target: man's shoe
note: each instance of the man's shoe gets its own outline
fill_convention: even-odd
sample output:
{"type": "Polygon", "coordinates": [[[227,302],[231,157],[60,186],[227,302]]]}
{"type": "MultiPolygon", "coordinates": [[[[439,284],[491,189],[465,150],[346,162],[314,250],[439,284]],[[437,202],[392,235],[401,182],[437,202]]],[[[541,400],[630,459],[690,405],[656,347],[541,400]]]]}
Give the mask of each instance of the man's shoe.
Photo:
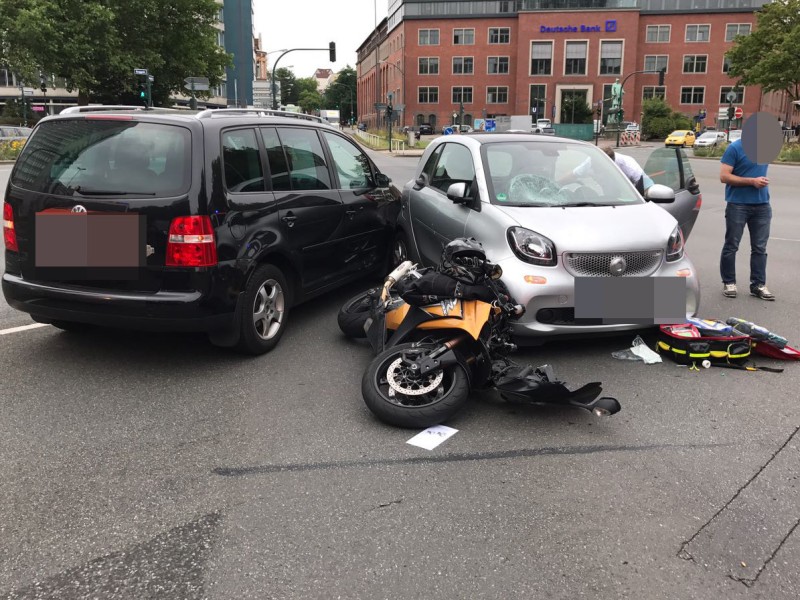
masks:
{"type": "Polygon", "coordinates": [[[763,285],[751,286],[750,290],[750,294],[763,300],[774,301],[776,296],[770,292],[766,286],[762,284],[763,285]]]}
{"type": "Polygon", "coordinates": [[[723,293],[724,296],[730,298],[735,298],[737,295],[737,287],[735,283],[730,283],[728,284],[724,284],[723,293]]]}

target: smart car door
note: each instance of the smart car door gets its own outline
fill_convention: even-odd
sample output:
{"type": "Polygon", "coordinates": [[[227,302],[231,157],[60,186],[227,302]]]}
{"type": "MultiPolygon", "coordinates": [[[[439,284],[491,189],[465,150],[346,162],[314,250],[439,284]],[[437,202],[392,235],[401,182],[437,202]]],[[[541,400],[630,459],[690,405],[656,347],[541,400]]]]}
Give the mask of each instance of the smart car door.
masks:
{"type": "Polygon", "coordinates": [[[657,184],[661,184],[671,188],[675,193],[675,201],[671,203],[659,204],[659,206],[671,214],[678,222],[687,239],[698,215],[700,199],[699,187],[691,169],[686,153],[679,147],[657,148],[650,156],[644,166],[645,173],[657,184]]]}
{"type": "Polygon", "coordinates": [[[303,292],[310,293],[336,281],[345,269],[340,243],[342,235],[343,207],[339,192],[334,188],[321,142],[316,129],[309,127],[270,127],[261,129],[262,138],[266,151],[270,174],[269,180],[276,202],[283,233],[294,262],[301,265],[303,292]]]}
{"type": "Polygon", "coordinates": [[[344,214],[341,247],[345,268],[350,273],[364,272],[384,264],[390,245],[394,223],[389,205],[393,200],[386,177],[377,177],[378,173],[365,153],[346,137],[335,132],[323,131],[322,135],[329,151],[335,186],[338,190],[343,203],[344,214]]]}
{"type": "Polygon", "coordinates": [[[455,142],[444,144],[428,182],[415,193],[413,202],[410,208],[419,252],[424,262],[431,265],[438,264],[443,247],[455,238],[463,237],[467,221],[474,212],[477,205],[477,187],[475,181],[475,167],[470,149],[459,143],[455,142]],[[465,196],[459,200],[451,200],[447,195],[450,186],[457,183],[464,184],[465,196]]]}

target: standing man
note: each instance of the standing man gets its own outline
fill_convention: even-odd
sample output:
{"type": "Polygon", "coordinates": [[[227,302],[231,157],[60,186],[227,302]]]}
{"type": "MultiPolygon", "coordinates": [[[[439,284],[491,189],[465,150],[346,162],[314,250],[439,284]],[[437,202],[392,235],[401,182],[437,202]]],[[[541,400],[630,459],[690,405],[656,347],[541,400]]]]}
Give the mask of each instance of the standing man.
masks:
{"type": "Polygon", "coordinates": [[[726,225],[725,241],[721,252],[720,269],[723,286],[723,296],[735,299],[737,292],[735,266],[736,254],[746,225],[749,231],[751,248],[750,263],[750,294],[758,298],[771,301],[776,299],[766,286],[767,242],[769,237],[772,212],[770,202],[767,173],[768,164],[759,164],[752,161],[745,153],[742,144],[742,139],[738,139],[729,145],[721,158],[720,181],[725,184],[726,209],[725,213],[726,225]]]}

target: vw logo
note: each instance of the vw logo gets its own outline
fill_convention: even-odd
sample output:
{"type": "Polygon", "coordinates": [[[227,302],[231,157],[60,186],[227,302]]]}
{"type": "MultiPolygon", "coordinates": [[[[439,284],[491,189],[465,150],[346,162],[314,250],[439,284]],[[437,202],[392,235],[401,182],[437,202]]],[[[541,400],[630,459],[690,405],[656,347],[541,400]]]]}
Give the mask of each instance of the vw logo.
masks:
{"type": "Polygon", "coordinates": [[[82,214],[87,213],[87,209],[84,206],[80,205],[76,205],[71,209],[71,213],[80,214],[82,214]]]}
{"type": "Polygon", "coordinates": [[[620,276],[624,274],[626,270],[627,266],[626,260],[621,256],[616,256],[611,259],[609,265],[609,269],[610,273],[614,276],[620,276]]]}

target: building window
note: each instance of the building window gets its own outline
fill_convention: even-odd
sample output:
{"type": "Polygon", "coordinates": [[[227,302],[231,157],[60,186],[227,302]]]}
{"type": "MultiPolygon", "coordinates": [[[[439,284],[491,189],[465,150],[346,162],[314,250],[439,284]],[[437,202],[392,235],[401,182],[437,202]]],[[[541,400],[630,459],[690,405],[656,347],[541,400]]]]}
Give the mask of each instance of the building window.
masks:
{"type": "Polygon", "coordinates": [[[464,104],[471,104],[473,101],[473,89],[470,85],[470,87],[456,87],[452,88],[452,103],[457,104],[463,103],[464,104]]]}
{"type": "Polygon", "coordinates": [[[730,69],[730,60],[726,55],[723,60],[722,72],[724,73],[728,73],[730,69]]]}
{"type": "Polygon", "coordinates": [[[418,60],[418,73],[421,75],[435,75],[439,74],[439,57],[420,57],[418,60]]]}
{"type": "Polygon", "coordinates": [[[643,89],[642,99],[645,100],[656,98],[665,99],[665,86],[644,86],[643,89]]]}
{"type": "Polygon", "coordinates": [[[514,5],[514,1],[510,0],[501,0],[499,3],[498,12],[503,13],[507,13],[515,11],[514,5]]]}
{"type": "Polygon", "coordinates": [[[474,45],[474,29],[453,29],[453,45],[474,45]]]}
{"type": "Polygon", "coordinates": [[[683,69],[683,73],[706,73],[707,69],[707,55],[684,55],[683,69]]]}
{"type": "Polygon", "coordinates": [[[420,29],[418,33],[418,43],[420,46],[431,45],[439,45],[439,29],[420,29]]]}
{"type": "Polygon", "coordinates": [[[452,70],[453,74],[474,74],[474,61],[473,57],[454,57],[452,64],[452,70]]]}
{"type": "Polygon", "coordinates": [[[487,104],[502,104],[508,102],[508,86],[491,86],[487,88],[487,104]]]}
{"type": "Polygon", "coordinates": [[[530,113],[533,115],[534,119],[539,118],[545,118],[546,94],[546,86],[539,84],[532,84],[530,87],[530,113]]]}
{"type": "Polygon", "coordinates": [[[586,64],[587,42],[566,42],[564,75],[586,75],[586,64]]]}
{"type": "Polygon", "coordinates": [[[731,102],[734,104],[742,104],[744,101],[744,88],[724,87],[720,87],[720,95],[719,104],[728,104],[729,102],[727,95],[732,91],[736,94],[736,98],[731,102]]]}
{"type": "Polygon", "coordinates": [[[217,45],[224,48],[225,44],[225,32],[223,31],[218,31],[217,34],[217,45]]]}
{"type": "Polygon", "coordinates": [[[506,56],[496,57],[488,56],[487,74],[509,74],[509,57],[506,56]]]}
{"type": "Polygon", "coordinates": [[[510,44],[510,28],[502,27],[504,28],[489,28],[489,44],[510,44]]]}
{"type": "Polygon", "coordinates": [[[224,23],[224,11],[222,7],[220,7],[218,13],[218,22],[220,23],[224,23]]]}
{"type": "Polygon", "coordinates": [[[552,75],[552,64],[553,42],[532,42],[531,47],[531,75],[552,75]]]}
{"type": "Polygon", "coordinates": [[[710,38],[710,25],[686,25],[686,33],[685,42],[708,42],[710,38]]]}
{"type": "Polygon", "coordinates": [[[418,88],[418,103],[438,103],[439,100],[438,97],[439,94],[437,86],[426,86],[418,88]]]}
{"type": "Polygon", "coordinates": [[[737,36],[742,35],[749,35],[751,32],[751,24],[748,23],[744,24],[727,24],[726,29],[725,41],[730,42],[734,40],[737,36]]]}
{"type": "Polygon", "coordinates": [[[646,27],[646,42],[651,43],[669,43],[670,39],[671,25],[651,25],[646,27]]]}
{"type": "Polygon", "coordinates": [[[659,71],[662,69],[666,69],[668,65],[668,55],[645,55],[644,62],[644,70],[653,71],[659,71]]]}
{"type": "Polygon", "coordinates": [[[704,104],[704,87],[698,86],[696,87],[681,87],[681,104],[704,104]]]}
{"type": "Polygon", "coordinates": [[[621,41],[601,41],[600,64],[600,75],[617,75],[621,74],[622,59],[623,45],[621,41]]]}

